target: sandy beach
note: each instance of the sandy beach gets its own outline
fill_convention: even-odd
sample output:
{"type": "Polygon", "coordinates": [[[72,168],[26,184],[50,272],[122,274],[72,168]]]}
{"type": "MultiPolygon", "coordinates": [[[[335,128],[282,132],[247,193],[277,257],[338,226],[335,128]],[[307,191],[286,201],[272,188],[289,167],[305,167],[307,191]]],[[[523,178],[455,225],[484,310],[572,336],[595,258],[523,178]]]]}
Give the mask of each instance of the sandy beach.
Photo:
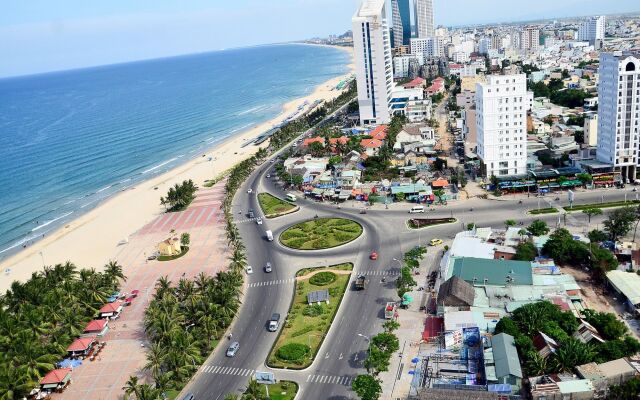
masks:
{"type": "MultiPolygon", "coordinates": [[[[281,114],[271,120],[254,127],[230,138],[194,159],[163,174],[130,188],[107,200],[99,206],[39,241],[0,263],[0,293],[6,291],[14,280],[24,281],[28,279],[33,272],[42,270],[43,266],[71,261],[80,268],[100,268],[117,254],[119,244],[165,210],[158,201],[173,185],[187,179],[191,179],[198,185],[202,186],[206,180],[214,178],[241,160],[250,156],[257,151],[258,146],[249,145],[243,148],[243,144],[269,130],[272,126],[297,110],[299,106],[307,102],[311,104],[317,100],[328,100],[336,97],[340,92],[332,89],[342,80],[349,76],[351,73],[330,80],[318,86],[312,94],[285,104],[281,114]]],[[[353,72],[353,64],[348,66],[353,72]]],[[[351,52],[350,47],[343,50],[351,52]]]]}

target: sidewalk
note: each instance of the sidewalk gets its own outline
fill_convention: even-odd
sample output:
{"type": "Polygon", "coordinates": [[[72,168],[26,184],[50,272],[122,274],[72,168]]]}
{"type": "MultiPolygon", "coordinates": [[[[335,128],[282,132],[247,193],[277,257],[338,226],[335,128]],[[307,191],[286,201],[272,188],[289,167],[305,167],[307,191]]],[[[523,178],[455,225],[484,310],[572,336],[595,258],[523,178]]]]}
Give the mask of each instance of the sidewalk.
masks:
{"type": "Polygon", "coordinates": [[[382,372],[379,376],[382,381],[383,392],[380,399],[387,400],[402,398],[406,398],[409,394],[411,383],[416,365],[412,360],[418,356],[426,317],[426,311],[419,311],[424,296],[429,296],[427,281],[430,271],[437,271],[440,260],[440,247],[435,250],[431,247],[425,258],[421,263],[419,270],[420,274],[415,276],[417,285],[410,294],[414,300],[407,309],[398,309],[399,316],[397,320],[400,324],[400,328],[395,333],[399,339],[401,350],[392,356],[388,372],[382,372]],[[417,290],[422,286],[426,290],[417,290]]]}

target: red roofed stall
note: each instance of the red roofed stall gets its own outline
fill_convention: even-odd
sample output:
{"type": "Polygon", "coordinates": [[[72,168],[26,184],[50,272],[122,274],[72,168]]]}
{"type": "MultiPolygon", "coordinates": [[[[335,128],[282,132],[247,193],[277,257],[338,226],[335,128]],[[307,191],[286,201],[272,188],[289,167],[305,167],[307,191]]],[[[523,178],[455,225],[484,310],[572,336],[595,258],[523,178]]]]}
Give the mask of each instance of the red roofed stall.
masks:
{"type": "Polygon", "coordinates": [[[86,335],[96,335],[100,337],[105,335],[108,331],[109,327],[108,326],[108,320],[104,319],[99,319],[91,321],[87,324],[83,332],[86,335]]]}
{"type": "Polygon", "coordinates": [[[60,390],[64,388],[70,380],[71,376],[71,368],[59,368],[51,371],[44,376],[40,381],[40,385],[42,390],[53,391],[60,390]]]}
{"type": "Polygon", "coordinates": [[[88,336],[86,337],[82,337],[75,340],[67,349],[67,351],[71,357],[86,356],[90,353],[93,347],[96,343],[96,336],[88,336]]]}
{"type": "Polygon", "coordinates": [[[109,303],[105,304],[100,310],[99,313],[99,317],[101,318],[118,317],[121,312],[123,308],[123,304],[122,301],[115,301],[117,302],[109,303]]]}

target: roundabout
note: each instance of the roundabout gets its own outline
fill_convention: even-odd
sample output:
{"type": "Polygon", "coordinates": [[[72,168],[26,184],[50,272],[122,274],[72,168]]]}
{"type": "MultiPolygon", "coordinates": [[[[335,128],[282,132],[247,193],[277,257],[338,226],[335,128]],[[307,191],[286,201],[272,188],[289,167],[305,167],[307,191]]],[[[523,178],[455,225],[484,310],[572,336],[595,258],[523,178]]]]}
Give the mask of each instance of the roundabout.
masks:
{"type": "Polygon", "coordinates": [[[345,218],[315,218],[291,226],[283,231],[279,239],[282,245],[289,248],[299,250],[322,250],[337,247],[349,243],[361,236],[363,232],[363,228],[361,224],[353,220],[345,218]]]}

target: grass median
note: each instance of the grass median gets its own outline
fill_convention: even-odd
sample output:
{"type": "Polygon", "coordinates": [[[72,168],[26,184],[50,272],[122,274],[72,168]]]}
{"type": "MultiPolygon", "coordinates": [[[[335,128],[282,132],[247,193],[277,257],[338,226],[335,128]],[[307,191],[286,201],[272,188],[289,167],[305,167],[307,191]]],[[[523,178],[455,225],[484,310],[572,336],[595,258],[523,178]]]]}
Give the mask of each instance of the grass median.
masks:
{"type": "Polygon", "coordinates": [[[269,367],[276,368],[303,369],[310,365],[315,357],[329,329],[339,307],[349,282],[353,264],[341,264],[335,266],[323,268],[317,271],[312,271],[305,275],[298,278],[296,282],[294,298],[282,330],[269,356],[267,363],[269,367]],[[329,294],[329,301],[310,305],[307,302],[307,296],[310,292],[327,290],[329,294]]]}
{"type": "Polygon", "coordinates": [[[457,221],[455,218],[412,218],[407,221],[407,224],[410,229],[420,229],[438,225],[445,224],[453,223],[457,221]]]}
{"type": "Polygon", "coordinates": [[[529,214],[533,215],[546,214],[558,213],[558,210],[555,208],[540,208],[542,209],[529,210],[529,214]]]}
{"type": "Polygon", "coordinates": [[[610,208],[617,207],[634,206],[640,204],[640,201],[632,200],[626,201],[628,202],[622,201],[610,202],[575,205],[570,209],[568,205],[563,208],[568,212],[572,212],[581,211],[586,209],[597,208],[610,208]]]}
{"type": "Polygon", "coordinates": [[[261,208],[266,218],[272,218],[283,215],[289,213],[297,207],[295,205],[278,198],[268,193],[258,193],[258,201],[261,208]]]}
{"type": "Polygon", "coordinates": [[[352,220],[341,218],[318,218],[294,225],[285,230],[280,236],[280,241],[284,246],[300,250],[315,250],[326,249],[339,246],[350,242],[356,239],[362,234],[363,230],[362,226],[358,223],[352,220]]]}

